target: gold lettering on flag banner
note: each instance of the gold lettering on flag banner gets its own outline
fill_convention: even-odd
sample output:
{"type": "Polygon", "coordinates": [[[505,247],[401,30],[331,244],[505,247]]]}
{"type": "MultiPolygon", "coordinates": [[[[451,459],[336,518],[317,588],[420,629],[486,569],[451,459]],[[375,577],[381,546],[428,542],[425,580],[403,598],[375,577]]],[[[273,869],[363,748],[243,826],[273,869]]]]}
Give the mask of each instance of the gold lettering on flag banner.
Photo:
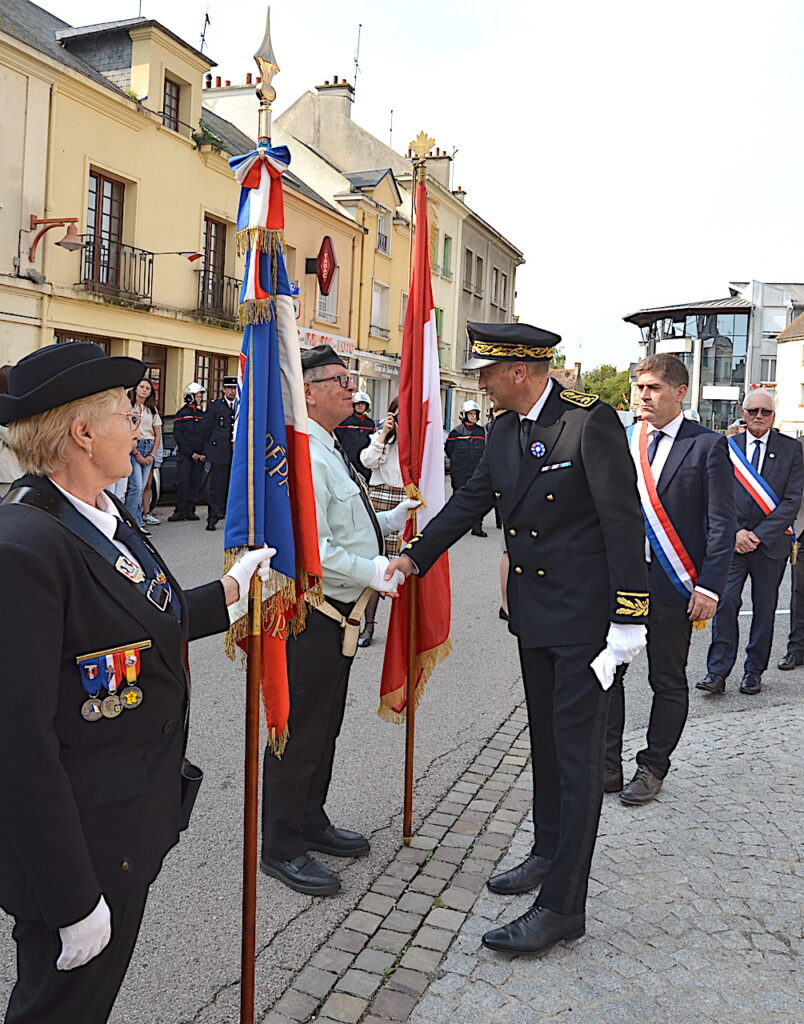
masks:
{"type": "Polygon", "coordinates": [[[288,480],[288,466],[286,449],[282,446],[275,442],[271,434],[267,432],[266,436],[265,455],[265,464],[269,476],[272,477],[279,473],[279,478],[277,482],[280,486],[287,486],[288,480]]]}

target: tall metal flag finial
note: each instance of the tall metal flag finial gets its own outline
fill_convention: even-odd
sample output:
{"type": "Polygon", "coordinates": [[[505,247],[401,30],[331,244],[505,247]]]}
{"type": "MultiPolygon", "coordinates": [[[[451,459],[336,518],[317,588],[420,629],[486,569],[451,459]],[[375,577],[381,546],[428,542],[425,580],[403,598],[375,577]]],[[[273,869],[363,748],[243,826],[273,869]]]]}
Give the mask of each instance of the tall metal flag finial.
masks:
{"type": "Polygon", "coordinates": [[[267,10],[265,36],[254,58],[260,73],[261,81],[256,90],[260,102],[258,130],[258,147],[267,146],[271,135],[271,105],[276,97],[276,93],[271,84],[274,76],[278,73],[280,69],[276,62],[273,50],[270,23],[270,6],[267,10]]]}

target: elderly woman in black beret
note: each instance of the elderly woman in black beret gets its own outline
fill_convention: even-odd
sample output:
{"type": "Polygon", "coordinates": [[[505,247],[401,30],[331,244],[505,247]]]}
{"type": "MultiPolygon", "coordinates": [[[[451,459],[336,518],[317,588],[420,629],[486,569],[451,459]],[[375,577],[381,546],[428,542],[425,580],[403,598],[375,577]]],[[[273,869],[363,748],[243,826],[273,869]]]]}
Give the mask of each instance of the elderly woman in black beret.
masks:
{"type": "Polygon", "coordinates": [[[221,579],[184,592],[122,505],[103,490],[128,472],[139,425],[125,391],[143,378],[145,366],[136,359],[106,356],[97,344],[71,343],[41,348],[9,369],[8,394],[0,395],[0,423],[9,425],[10,440],[24,473],[0,505],[0,780],[0,905],[13,916],[18,969],[5,1024],[101,1024],[107,1020],[133,951],[149,888],[186,822],[202,773],[184,759],[189,708],[188,641],[227,629],[228,607],[246,592],[254,571],[266,579],[273,549],[250,551],[221,579]]]}

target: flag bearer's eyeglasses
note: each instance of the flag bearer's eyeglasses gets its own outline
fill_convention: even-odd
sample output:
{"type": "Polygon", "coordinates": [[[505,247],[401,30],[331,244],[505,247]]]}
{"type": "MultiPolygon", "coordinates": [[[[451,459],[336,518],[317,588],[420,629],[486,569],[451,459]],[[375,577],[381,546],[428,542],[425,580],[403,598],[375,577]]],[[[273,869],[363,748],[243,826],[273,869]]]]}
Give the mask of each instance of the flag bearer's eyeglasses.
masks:
{"type": "Polygon", "coordinates": [[[343,374],[345,375],[336,375],[325,378],[319,378],[308,382],[315,384],[331,381],[337,381],[341,388],[345,389],[354,384],[354,378],[349,375],[343,374]]]}

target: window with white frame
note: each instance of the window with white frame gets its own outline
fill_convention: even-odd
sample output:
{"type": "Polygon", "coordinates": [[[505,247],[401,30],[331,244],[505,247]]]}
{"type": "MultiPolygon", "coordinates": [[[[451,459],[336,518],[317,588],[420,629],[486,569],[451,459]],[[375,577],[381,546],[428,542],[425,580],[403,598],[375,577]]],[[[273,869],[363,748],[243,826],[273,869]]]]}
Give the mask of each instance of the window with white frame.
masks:
{"type": "Polygon", "coordinates": [[[474,254],[470,248],[465,248],[464,261],[463,286],[464,290],[472,291],[473,286],[474,264],[474,254]]]}
{"type": "Polygon", "coordinates": [[[483,297],[485,284],[484,277],[484,260],[482,256],[477,255],[475,261],[475,268],[474,291],[475,295],[479,297],[483,297]]]}
{"type": "Polygon", "coordinates": [[[444,278],[452,279],[452,238],[445,234],[443,237],[442,252],[441,273],[444,278]]]}
{"type": "Polygon", "coordinates": [[[493,266],[492,270],[491,293],[491,303],[494,305],[499,305],[500,272],[499,268],[493,266]]]}
{"type": "Polygon", "coordinates": [[[372,300],[370,330],[370,334],[387,341],[390,335],[388,326],[389,306],[389,287],[375,280],[372,284],[372,300]]]}
{"type": "Polygon", "coordinates": [[[507,309],[508,283],[508,275],[501,272],[500,274],[499,295],[499,299],[498,303],[501,309],[507,309]]]}
{"type": "Polygon", "coordinates": [[[776,382],[776,357],[763,357],[760,361],[760,378],[762,382],[767,383],[776,382]]]}
{"type": "Polygon", "coordinates": [[[317,294],[317,309],[316,316],[318,320],[334,324],[337,320],[337,308],[339,273],[339,268],[336,268],[333,274],[329,294],[327,295],[322,294],[319,287],[316,288],[317,294]]]}
{"type": "Polygon", "coordinates": [[[378,216],[377,223],[377,250],[386,254],[390,254],[390,229],[389,231],[390,217],[388,214],[384,213],[378,216]]]}

